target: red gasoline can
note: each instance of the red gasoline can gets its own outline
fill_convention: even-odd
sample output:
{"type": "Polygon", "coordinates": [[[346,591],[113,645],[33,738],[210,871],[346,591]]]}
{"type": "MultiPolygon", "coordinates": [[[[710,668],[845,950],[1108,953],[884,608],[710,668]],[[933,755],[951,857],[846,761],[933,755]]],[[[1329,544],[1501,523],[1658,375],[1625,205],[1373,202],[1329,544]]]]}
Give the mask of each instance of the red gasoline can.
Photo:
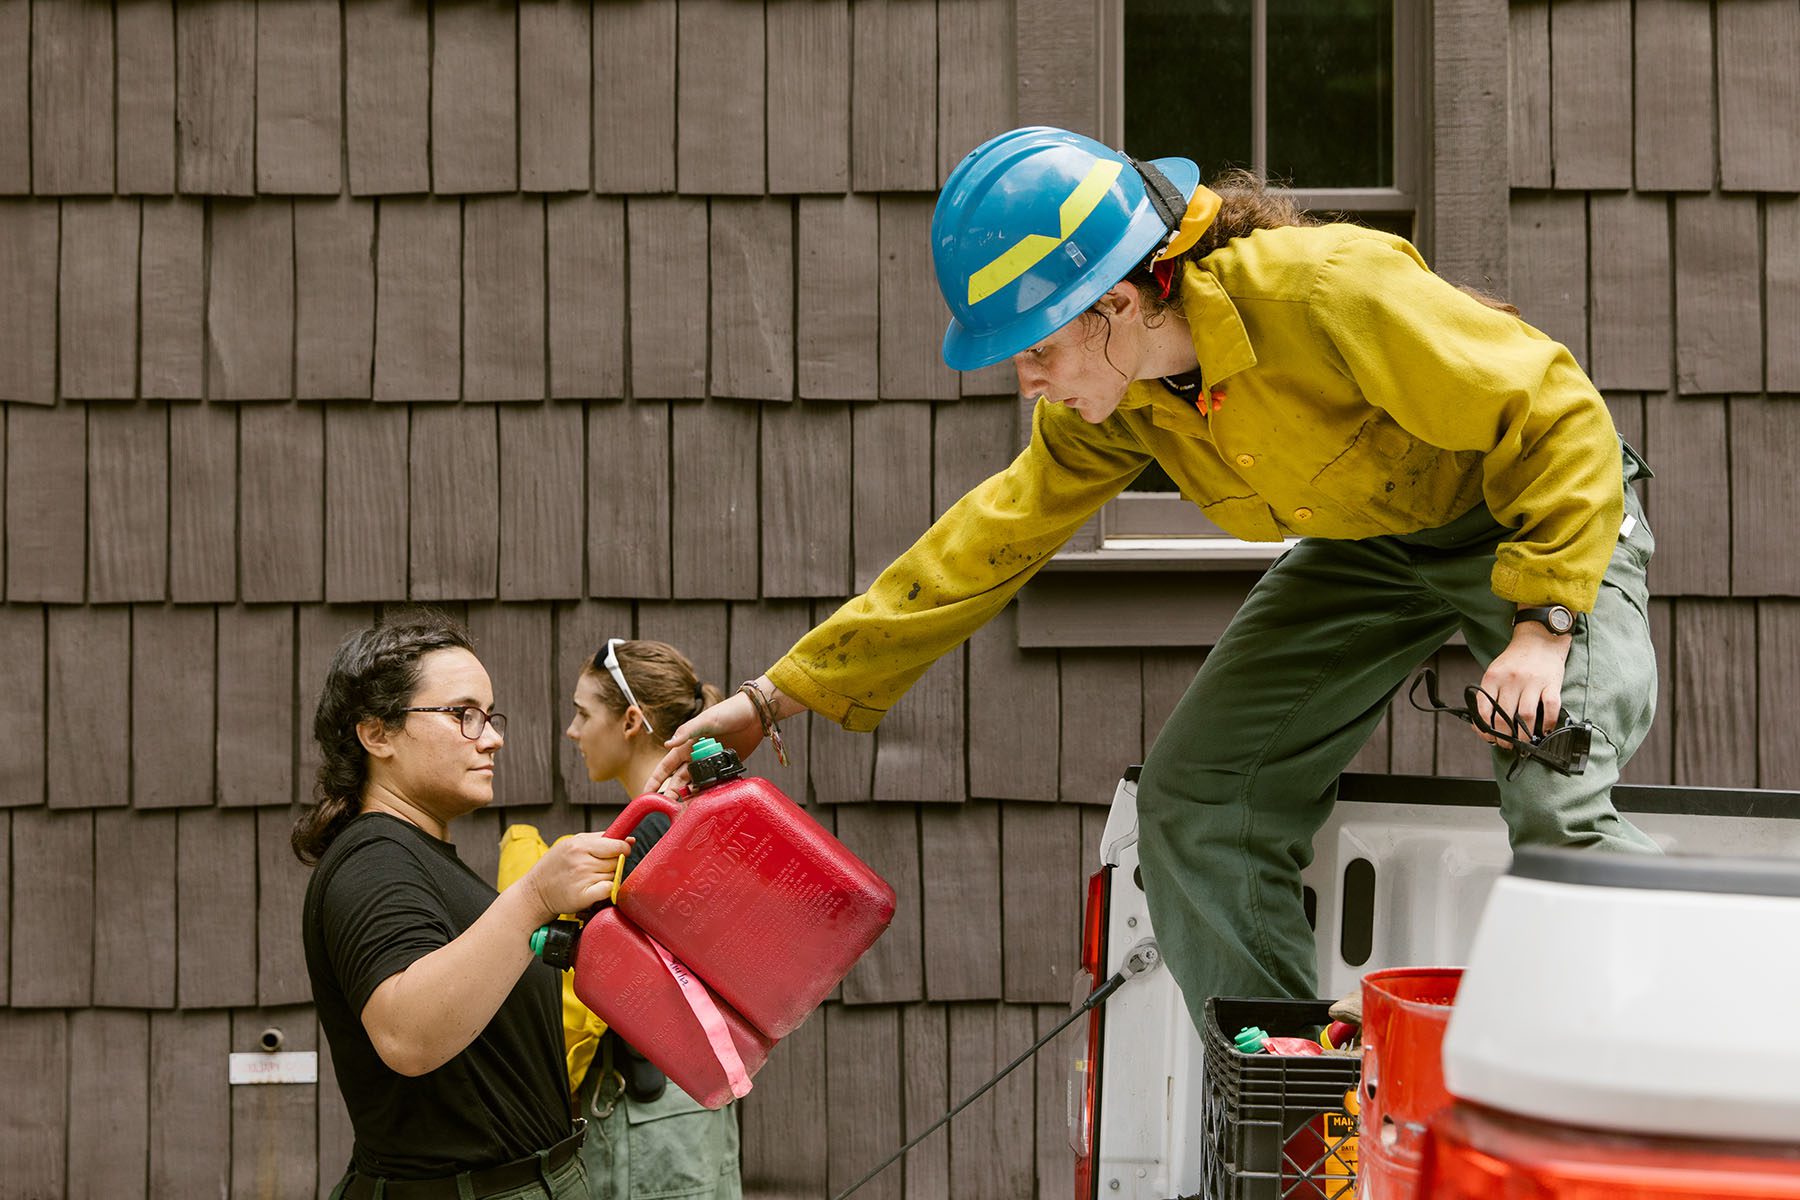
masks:
{"type": "Polygon", "coordinates": [[[659,794],[638,797],[605,832],[622,838],[651,810],[668,812],[672,825],[619,886],[616,909],[675,955],[728,1004],[771,1040],[787,1036],[820,1004],[889,925],[895,909],[895,892],[881,877],[767,780],[745,777],[735,754],[707,738],[695,747],[690,768],[698,790],[680,806],[659,794]]]}
{"type": "MultiPolygon", "coordinates": [[[[646,936],[611,907],[602,907],[587,920],[580,934],[573,965],[575,992],[582,1002],[701,1105],[714,1110],[734,1099],[732,1084],[676,973],[646,936]]],[[[761,1069],[774,1043],[707,989],[741,1062],[746,1079],[761,1069]]],[[[696,979],[689,986],[704,988],[696,979]]]]}

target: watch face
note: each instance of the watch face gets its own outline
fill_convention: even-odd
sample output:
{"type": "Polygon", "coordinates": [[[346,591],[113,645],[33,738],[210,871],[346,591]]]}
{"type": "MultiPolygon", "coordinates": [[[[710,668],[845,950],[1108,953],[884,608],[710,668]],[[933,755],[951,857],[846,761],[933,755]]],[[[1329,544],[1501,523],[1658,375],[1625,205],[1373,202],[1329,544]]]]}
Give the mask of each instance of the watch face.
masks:
{"type": "Polygon", "coordinates": [[[1559,635],[1569,633],[1574,627],[1574,616],[1570,609],[1560,606],[1553,606],[1548,609],[1549,626],[1553,632],[1559,635]]]}

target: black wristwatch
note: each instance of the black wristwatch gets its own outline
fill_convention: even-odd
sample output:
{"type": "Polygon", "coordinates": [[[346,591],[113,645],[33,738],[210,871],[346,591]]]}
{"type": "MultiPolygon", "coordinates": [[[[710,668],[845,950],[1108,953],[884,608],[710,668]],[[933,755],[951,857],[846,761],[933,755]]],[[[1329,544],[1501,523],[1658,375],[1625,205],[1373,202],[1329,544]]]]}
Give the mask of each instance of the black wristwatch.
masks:
{"type": "Polygon", "coordinates": [[[1515,614],[1513,621],[1514,626],[1530,621],[1539,623],[1546,627],[1552,634],[1560,636],[1572,633],[1576,625],[1576,615],[1567,607],[1559,605],[1519,608],[1515,614]]]}

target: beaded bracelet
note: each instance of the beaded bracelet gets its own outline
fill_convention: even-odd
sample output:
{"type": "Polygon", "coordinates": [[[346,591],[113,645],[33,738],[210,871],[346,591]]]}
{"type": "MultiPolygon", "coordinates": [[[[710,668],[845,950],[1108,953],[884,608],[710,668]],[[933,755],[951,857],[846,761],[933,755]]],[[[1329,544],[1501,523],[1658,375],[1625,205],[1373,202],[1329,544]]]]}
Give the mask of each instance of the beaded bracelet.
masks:
{"type": "Polygon", "coordinates": [[[789,762],[778,726],[772,700],[764,696],[753,680],[747,680],[740,685],[739,691],[747,693],[751,698],[754,710],[762,725],[764,735],[772,745],[779,764],[785,767],[789,762]]]}

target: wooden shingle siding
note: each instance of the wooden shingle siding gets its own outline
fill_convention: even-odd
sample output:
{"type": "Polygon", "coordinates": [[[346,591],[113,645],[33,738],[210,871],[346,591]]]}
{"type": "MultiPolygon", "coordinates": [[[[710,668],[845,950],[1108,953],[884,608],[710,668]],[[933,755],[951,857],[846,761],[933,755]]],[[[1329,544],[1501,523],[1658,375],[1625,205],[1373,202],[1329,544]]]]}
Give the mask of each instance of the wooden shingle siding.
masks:
{"type": "Polygon", "coordinates": [[[865,590],[888,564],[910,546],[930,523],[931,406],[923,403],[889,402],[852,410],[852,472],[853,586],[865,590]]]}
{"type": "Polygon", "coordinates": [[[455,199],[406,198],[381,200],[377,218],[376,323],[373,393],[376,400],[455,400],[460,398],[461,315],[460,294],[462,231],[461,204],[455,199]]]}
{"type": "Polygon", "coordinates": [[[340,8],[333,0],[263,0],[256,8],[256,185],[259,193],[336,195],[342,187],[340,97],[340,8]]]}
{"type": "Polygon", "coordinates": [[[677,5],[677,86],[676,125],[677,183],[680,191],[691,194],[762,193],[765,189],[765,30],[762,4],[743,0],[681,0],[677,5]]]}
{"type": "Polygon", "coordinates": [[[47,612],[47,801],[52,808],[82,808],[130,804],[130,715],[132,708],[128,666],[131,660],[130,609],[118,606],[51,607],[47,612]]]}
{"type": "Polygon", "coordinates": [[[1800,393],[1800,197],[1767,197],[1764,202],[1764,274],[1767,335],[1766,358],[1766,389],[1773,393],[1800,393]]]}
{"type": "Polygon", "coordinates": [[[409,507],[407,471],[402,468],[408,457],[410,412],[407,408],[336,403],[325,408],[325,456],[328,472],[324,497],[324,597],[332,603],[373,601],[407,594],[409,507]]]}
{"type": "MultiPolygon", "coordinates": [[[[610,601],[582,601],[556,604],[553,609],[554,694],[557,725],[559,732],[573,716],[572,696],[578,677],[609,637],[632,637],[632,613],[630,603],[610,601]]],[[[617,785],[608,784],[604,790],[588,781],[582,756],[572,742],[559,736],[554,764],[559,793],[572,803],[587,805],[606,803],[622,804],[628,799],[617,785]]]]}
{"type": "MultiPolygon", "coordinates": [[[[1073,1168],[1068,1149],[1068,1121],[1070,1064],[1084,1057],[1086,1029],[1083,1022],[1077,1020],[1054,1039],[1035,1058],[1037,1123],[1036,1136],[1036,1169],[1039,1200],[1083,1200],[1074,1196],[1073,1168]]],[[[1035,1037],[1044,1037],[1067,1013],[1067,1004],[1037,1006],[1035,1037]]],[[[1084,867],[1097,860],[1097,855],[1084,858],[1084,867]]]]}
{"type": "Polygon", "coordinates": [[[1591,377],[1600,388],[1660,390],[1669,386],[1673,330],[1671,319],[1670,215],[1665,198],[1638,194],[1605,194],[1591,197],[1589,211],[1591,248],[1592,324],[1591,377]]]}
{"type": "Polygon", "coordinates": [[[704,200],[668,197],[629,200],[626,208],[628,252],[631,385],[634,396],[664,399],[699,398],[706,394],[707,343],[704,337],[708,267],[708,206],[704,200]]]}
{"type": "Polygon", "coordinates": [[[1015,406],[1011,399],[985,398],[933,406],[933,441],[932,516],[941,515],[977,485],[1006,468],[1024,446],[1015,429],[1015,406]]]}
{"type": "Polygon", "coordinates": [[[186,403],[169,405],[169,598],[177,602],[230,601],[237,597],[237,490],[239,413],[231,406],[186,403]]]}
{"type": "Polygon", "coordinates": [[[292,208],[288,202],[266,200],[251,202],[220,200],[210,204],[207,324],[207,374],[209,398],[224,400],[281,400],[293,395],[294,265],[292,208]]]}
{"type": "MultiPolygon", "coordinates": [[[[670,596],[670,404],[659,402],[629,401],[590,406],[588,417],[587,551],[589,595],[610,597],[670,596]]],[[[678,478],[679,485],[692,486],[692,481],[678,478]]]]}
{"type": "Polygon", "coordinates": [[[764,409],[761,428],[761,594],[765,597],[802,597],[843,592],[849,583],[851,468],[851,410],[842,404],[802,400],[796,404],[764,409]]]}
{"type": "MultiPolygon", "coordinates": [[[[243,1086],[231,1088],[231,1196],[309,1196],[318,1190],[316,1150],[316,1085],[243,1086]]],[[[311,1051],[316,1047],[317,1027],[308,1008],[265,1008],[231,1014],[230,1051],[253,1052],[263,1049],[259,1040],[265,1028],[281,1030],[284,1051],[311,1051]]]]}
{"type": "Polygon", "coordinates": [[[614,193],[667,192],[676,187],[676,84],[677,0],[610,0],[593,8],[594,82],[594,186],[598,191],[614,193]]]}
{"type": "Polygon", "coordinates": [[[932,0],[851,0],[852,57],[851,64],[851,187],[860,192],[929,191],[937,184],[937,14],[932,0]]]}
{"type": "Polygon", "coordinates": [[[758,593],[760,532],[757,487],[757,449],[760,408],[730,400],[673,403],[670,436],[673,470],[671,489],[672,548],[670,554],[674,597],[703,599],[754,599],[758,593]]]}
{"type": "Polygon", "coordinates": [[[1674,708],[1676,697],[1673,684],[1672,610],[1674,602],[1652,598],[1648,617],[1657,663],[1656,715],[1649,732],[1622,774],[1622,779],[1629,783],[1669,784],[1673,781],[1674,708]]]}
{"type": "Polygon", "coordinates": [[[1800,192],[1800,70],[1800,9],[1785,0],[1732,0],[1717,7],[1720,181],[1725,190],[1800,192]]]}
{"type": "Polygon", "coordinates": [[[1003,974],[1001,928],[998,919],[969,920],[969,913],[996,914],[1000,913],[1000,880],[992,865],[1000,861],[1000,804],[973,800],[957,807],[927,806],[920,810],[922,891],[926,997],[932,1000],[989,1000],[1002,994],[1003,974]]]}
{"type": "Polygon", "coordinates": [[[83,0],[33,0],[31,27],[31,92],[33,189],[37,194],[110,193],[114,190],[113,85],[113,16],[108,6],[83,0]]]}
{"type": "Polygon", "coordinates": [[[1014,18],[1017,82],[1017,120],[1022,124],[1048,124],[1091,136],[1099,136],[1097,103],[1099,66],[1094,51],[1093,11],[1083,0],[1014,0],[1014,18]]]}
{"type": "Polygon", "coordinates": [[[624,395],[625,289],[624,205],[617,199],[586,196],[550,197],[547,212],[550,394],[558,398],[610,398],[624,395]]]}
{"type": "Polygon", "coordinates": [[[107,1007],[150,1009],[172,1008],[176,1001],[177,930],[176,925],[176,813],[135,812],[112,809],[94,813],[95,922],[93,940],[94,1004],[107,1007]]]}
{"type": "MultiPolygon", "coordinates": [[[[1146,755],[1177,705],[1192,685],[1206,655],[1203,651],[1168,650],[1144,655],[1142,659],[1143,733],[1143,746],[1146,755]]],[[[1126,764],[1120,765],[1121,774],[1126,764]]]]}
{"type": "Polygon", "coordinates": [[[506,600],[545,600],[581,594],[583,567],[584,475],[584,414],[581,404],[548,402],[529,406],[508,406],[499,410],[499,596],[506,600]]]}
{"type": "Polygon", "coordinates": [[[561,704],[552,709],[552,694],[560,701],[563,681],[553,679],[553,631],[548,604],[471,604],[467,623],[479,655],[488,666],[497,709],[506,713],[511,723],[505,745],[505,769],[495,773],[495,803],[502,806],[547,804],[553,799],[552,761],[562,726],[557,719],[566,709],[561,704]]]}
{"type": "Polygon", "coordinates": [[[1681,394],[1759,391],[1763,380],[1761,345],[1762,321],[1759,276],[1759,219],[1757,199],[1746,196],[1676,197],[1675,202],[1675,245],[1677,360],[1676,381],[1681,394]]]}
{"type": "Polygon", "coordinates": [[[1142,760],[1142,680],[1140,655],[1064,650],[1060,657],[1061,701],[1060,799],[1086,804],[1109,804],[1123,767],[1142,760]]]}
{"type": "Polygon", "coordinates": [[[168,533],[168,412],[160,402],[123,405],[94,405],[88,411],[88,599],[92,604],[163,599],[167,591],[168,533]]]}
{"type": "MultiPolygon", "coordinates": [[[[227,606],[217,608],[217,691],[219,711],[229,717],[219,725],[214,750],[217,802],[223,806],[286,806],[295,798],[292,741],[295,733],[293,609],[285,605],[227,606]]],[[[298,735],[306,738],[309,728],[303,722],[298,735]]]]}
{"type": "MultiPolygon", "coordinates": [[[[958,1200],[1005,1200],[1031,1194],[1034,1153],[1033,1079],[1030,1072],[1021,1068],[968,1108],[950,1127],[950,1169],[958,1200]]],[[[1035,1037],[1034,1013],[1029,1007],[952,1005],[949,1009],[949,1090],[958,1099],[970,1094],[1035,1037]]]]}
{"type": "Polygon", "coordinates": [[[304,803],[313,803],[320,760],[312,735],[316,706],[330,663],[347,634],[373,623],[374,609],[365,605],[302,605],[295,610],[294,669],[296,704],[296,799],[304,803]]]}
{"type": "Polygon", "coordinates": [[[463,230],[463,398],[470,401],[541,399],[546,393],[544,299],[545,216],[542,198],[533,196],[472,197],[465,204],[463,230]]]}
{"type": "Polygon", "coordinates": [[[1433,59],[1428,68],[1436,82],[1427,102],[1432,116],[1431,170],[1423,185],[1432,196],[1432,207],[1423,228],[1435,245],[1435,267],[1449,279],[1488,289],[1500,288],[1508,273],[1506,245],[1496,234],[1506,221],[1506,186],[1508,174],[1508,137],[1506,108],[1508,27],[1502,7],[1487,0],[1451,0],[1433,7],[1433,59]]]}
{"type": "Polygon", "coordinates": [[[198,399],[202,396],[204,361],[205,276],[204,271],[205,209],[202,203],[190,200],[143,200],[139,276],[139,394],[148,399],[198,399]]]}
{"type": "Polygon", "coordinates": [[[636,638],[661,640],[681,648],[693,664],[701,680],[724,680],[728,659],[728,606],[723,603],[676,601],[657,603],[640,603],[637,607],[636,638]]]}
{"type": "Polygon", "coordinates": [[[256,103],[256,6],[248,0],[194,0],[180,4],[176,11],[176,95],[178,190],[184,192],[247,197],[255,192],[253,157],[256,103]]]}
{"type": "MultiPolygon", "coordinates": [[[[810,753],[807,767],[813,795],[820,804],[853,803],[870,799],[873,775],[875,740],[867,735],[846,732],[829,720],[815,715],[810,718],[810,753]]],[[[814,605],[815,620],[822,620],[839,606],[835,603],[814,605]]]]}
{"type": "Polygon", "coordinates": [[[82,602],[84,589],[84,562],[78,547],[85,545],[85,508],[86,412],[80,407],[67,406],[50,409],[12,407],[7,417],[6,592],[9,601],[82,602]]]}
{"type": "Polygon", "coordinates": [[[327,1200],[337,1181],[345,1174],[353,1152],[354,1135],[343,1098],[337,1082],[328,1039],[315,1023],[318,1050],[317,1123],[318,1200],[327,1200]]]}
{"type": "Polygon", "coordinates": [[[1586,199],[1580,195],[1515,195],[1510,206],[1509,252],[1511,285],[1510,298],[1527,322],[1569,347],[1581,364],[1588,363],[1587,346],[1588,312],[1586,199]]]}
{"type": "Polygon", "coordinates": [[[1013,1003],[1066,1002],[1072,993],[1082,915],[1082,881],[1091,865],[1080,861],[1080,810],[1067,807],[1015,802],[1001,805],[1002,930],[1004,999],[1013,1003]]]}
{"type": "Polygon", "coordinates": [[[517,9],[511,5],[480,2],[433,5],[432,13],[431,125],[432,189],[440,193],[512,192],[518,188],[517,91],[517,9]]]}
{"type": "Polygon", "coordinates": [[[59,334],[60,394],[67,399],[130,399],[136,391],[137,271],[140,223],[139,205],[126,199],[88,201],[72,200],[63,203],[59,334]]]}
{"type": "Polygon", "coordinates": [[[1558,189],[1624,189],[1632,183],[1632,49],[1630,0],[1579,0],[1573,3],[1552,4],[1550,10],[1553,175],[1558,189]]]}
{"type": "Polygon", "coordinates": [[[410,462],[410,596],[429,601],[495,597],[498,571],[498,512],[495,500],[499,492],[497,413],[491,406],[419,406],[412,412],[410,462]]]}
{"type": "Polygon", "coordinates": [[[955,399],[961,395],[959,376],[942,362],[941,347],[948,314],[936,282],[931,260],[929,228],[934,205],[930,197],[886,197],[880,199],[880,267],[879,274],[880,334],[880,394],[883,399],[955,399]]]}
{"type": "Polygon", "coordinates": [[[1015,85],[1010,66],[1013,32],[1008,4],[1003,0],[970,0],[940,8],[937,15],[937,181],[940,185],[973,147],[1014,125],[1015,85]]]}
{"type": "Polygon", "coordinates": [[[98,1010],[75,1011],[68,1017],[68,1038],[77,1051],[69,1057],[69,1110],[78,1116],[68,1127],[68,1197],[144,1197],[149,1144],[149,1018],[142,1012],[98,1010]],[[104,1047],[104,1053],[92,1053],[95,1047],[104,1047]]]}
{"type": "MultiPolygon", "coordinates": [[[[902,1143],[900,1016],[897,1008],[832,1005],[825,1009],[826,1065],[826,1091],[830,1101],[825,1116],[828,1151],[828,1181],[830,1195],[843,1190],[902,1143]]],[[[872,1200],[901,1200],[900,1174],[891,1168],[867,1183],[857,1195],[872,1200]]]]}
{"type": "Polygon", "coordinates": [[[1758,684],[1758,726],[1759,779],[1763,787],[1792,788],[1800,781],[1800,743],[1785,733],[1787,700],[1800,685],[1800,604],[1786,599],[1761,601],[1757,606],[1758,684]]]}
{"type": "MultiPolygon", "coordinates": [[[[757,604],[731,604],[728,625],[729,656],[725,676],[717,680],[702,680],[716,684],[728,696],[739,682],[757,677],[791,647],[811,627],[810,606],[802,602],[765,601],[757,604]]],[[[802,714],[783,723],[782,731],[791,766],[782,768],[766,750],[747,763],[751,773],[771,779],[791,798],[804,806],[808,801],[804,764],[808,761],[809,720],[802,714]]]]}
{"type": "Polygon", "coordinates": [[[132,0],[115,6],[116,100],[116,187],[121,194],[169,195],[175,190],[176,174],[175,63],[175,19],[170,0],[132,0]]]}
{"type": "Polygon", "coordinates": [[[1650,520],[1658,542],[1652,587],[1662,595],[1723,595],[1730,589],[1721,553],[1730,543],[1731,522],[1726,412],[1723,399],[1677,399],[1660,393],[1646,397],[1646,441],[1658,475],[1647,490],[1650,520]]]}
{"type": "Polygon", "coordinates": [[[1018,647],[1016,608],[1011,605],[970,640],[968,654],[969,793],[973,797],[1015,800],[1055,801],[1059,791],[1060,702],[1056,654],[1024,651],[1018,647]]]}
{"type": "Polygon", "coordinates": [[[55,202],[20,200],[0,200],[0,277],[10,282],[0,293],[0,400],[49,405],[55,401],[59,218],[55,202]]]}
{"type": "Polygon", "coordinates": [[[826,1067],[827,1049],[826,1013],[816,1013],[786,1039],[757,1076],[753,1093],[742,1102],[741,1127],[742,1160],[741,1169],[746,1195],[793,1200],[807,1200],[825,1193],[829,1139],[826,1067]]]}
{"type": "Polygon", "coordinates": [[[877,800],[961,803],[968,794],[964,757],[959,751],[964,744],[965,666],[963,648],[957,647],[937,660],[907,694],[907,703],[895,707],[875,734],[876,758],[870,798],[877,800]]]}
{"type": "Polygon", "coordinates": [[[249,603],[323,599],[323,531],[325,506],[324,415],[318,405],[288,405],[247,407],[240,415],[239,574],[242,599],[249,603]]]}
{"type": "MultiPolygon", "coordinates": [[[[1495,763],[1493,750],[1464,724],[1439,718],[1433,723],[1436,741],[1435,770],[1438,775],[1480,777],[1493,773],[1495,763]]],[[[1481,683],[1484,668],[1465,647],[1447,647],[1438,652],[1437,661],[1441,692],[1445,696],[1463,696],[1467,687],[1481,683]]]]}
{"type": "Polygon", "coordinates": [[[1722,600],[1685,600],[1674,611],[1675,688],[1678,698],[1674,713],[1674,781],[1679,784],[1706,783],[1713,786],[1750,787],[1756,784],[1757,749],[1745,732],[1756,727],[1757,692],[1746,683],[1756,677],[1756,609],[1722,600]]]}
{"type": "Polygon", "coordinates": [[[45,739],[47,682],[45,612],[41,607],[11,604],[0,607],[0,660],[10,664],[7,678],[13,747],[7,772],[0,772],[0,808],[42,805],[45,801],[46,744],[45,739]]]}
{"type": "Polygon", "coordinates": [[[263,1005],[311,1003],[312,989],[306,966],[298,914],[302,911],[305,891],[312,873],[297,860],[291,846],[291,833],[296,813],[290,806],[260,808],[255,812],[257,867],[257,1001],[263,1005]]]}
{"type": "Polygon", "coordinates": [[[33,808],[13,810],[11,835],[15,849],[12,869],[11,1004],[14,1008],[84,1007],[92,1003],[94,896],[93,812],[59,812],[33,808]]]}
{"type": "MultiPolygon", "coordinates": [[[[836,811],[836,836],[895,888],[896,908],[892,924],[872,949],[856,965],[842,983],[844,1001],[851,1004],[894,1003],[922,1000],[925,993],[922,929],[920,840],[917,807],[909,804],[845,805],[836,811]]],[[[778,768],[772,779],[779,787],[786,782],[778,768]]]]}
{"type": "Polygon", "coordinates": [[[879,300],[880,243],[879,202],[872,197],[853,196],[801,199],[798,212],[797,331],[797,378],[799,394],[807,398],[843,400],[874,400],[879,393],[879,357],[870,352],[881,336],[879,300]]]}
{"type": "MultiPolygon", "coordinates": [[[[154,604],[131,607],[130,637],[131,803],[140,808],[211,805],[216,794],[212,765],[215,759],[216,617],[211,606],[168,606],[154,604]]],[[[223,713],[227,724],[238,719],[238,713],[223,713]]]]}
{"type": "MultiPolygon", "coordinates": [[[[918,1136],[942,1113],[962,1098],[949,1095],[949,1051],[947,1006],[936,1004],[913,1004],[902,1009],[903,1095],[906,1141],[918,1136]]],[[[903,1159],[905,1200],[931,1200],[950,1195],[949,1130],[939,1128],[903,1159]]]]}
{"type": "Polygon", "coordinates": [[[793,203],[782,199],[714,200],[711,212],[711,396],[750,400],[781,401],[795,397],[794,354],[793,203]]]}
{"type": "Polygon", "coordinates": [[[0,195],[26,194],[31,191],[30,24],[30,0],[0,0],[0,195]]]}
{"type": "Polygon", "coordinates": [[[1635,166],[1634,179],[1637,189],[1707,191],[1714,185],[1716,160],[1713,76],[1713,28],[1711,6],[1691,0],[1636,0],[1633,28],[1635,166]]]}
{"type": "Polygon", "coordinates": [[[301,399],[366,399],[371,395],[375,296],[374,247],[375,203],[341,198],[324,201],[299,200],[294,203],[295,393],[301,399]]]}
{"type": "Polygon", "coordinates": [[[153,1013],[150,1019],[150,1126],[148,1166],[150,1196],[229,1196],[231,1103],[227,1072],[222,1069],[196,1069],[197,1064],[219,1065],[225,1060],[230,1048],[230,1015],[226,1012],[177,1011],[153,1013]]]}
{"type": "Polygon", "coordinates": [[[346,136],[349,190],[356,195],[425,192],[431,187],[429,155],[431,66],[429,55],[431,29],[410,0],[360,0],[344,7],[346,136]]]}
{"type": "Polygon", "coordinates": [[[178,814],[176,844],[178,960],[177,997],[183,1009],[241,1006],[257,1003],[257,813],[250,810],[225,810],[214,807],[182,809],[178,814]]]}
{"type": "Polygon", "coordinates": [[[840,193],[849,186],[850,71],[851,67],[850,17],[849,0],[768,0],[765,17],[767,26],[767,134],[768,190],[773,193],[840,193]]]}
{"type": "Polygon", "coordinates": [[[7,1164],[6,1179],[0,1186],[9,1197],[62,1196],[65,1186],[69,1053],[66,1019],[61,1012],[40,1013],[9,1011],[0,1014],[0,1074],[9,1080],[10,1103],[35,1119],[0,1122],[0,1160],[7,1164]]]}
{"type": "Polygon", "coordinates": [[[1729,452],[1732,474],[1731,507],[1732,530],[1730,592],[1735,596],[1800,596],[1800,557],[1791,552],[1785,532],[1789,515],[1800,502],[1800,479],[1792,469],[1800,459],[1800,425],[1784,409],[1792,400],[1773,400],[1757,397],[1732,397],[1728,402],[1729,452]]]}
{"type": "MultiPolygon", "coordinates": [[[[1508,7],[1510,53],[1509,130],[1509,180],[1513,187],[1543,189],[1552,186],[1549,0],[1514,0],[1508,7]]],[[[1674,4],[1684,0],[1667,0],[1674,4]]]]}
{"type": "Polygon", "coordinates": [[[591,189],[591,123],[588,116],[592,93],[591,6],[586,0],[551,0],[519,6],[519,127],[520,188],[529,192],[583,191],[591,189]]]}

